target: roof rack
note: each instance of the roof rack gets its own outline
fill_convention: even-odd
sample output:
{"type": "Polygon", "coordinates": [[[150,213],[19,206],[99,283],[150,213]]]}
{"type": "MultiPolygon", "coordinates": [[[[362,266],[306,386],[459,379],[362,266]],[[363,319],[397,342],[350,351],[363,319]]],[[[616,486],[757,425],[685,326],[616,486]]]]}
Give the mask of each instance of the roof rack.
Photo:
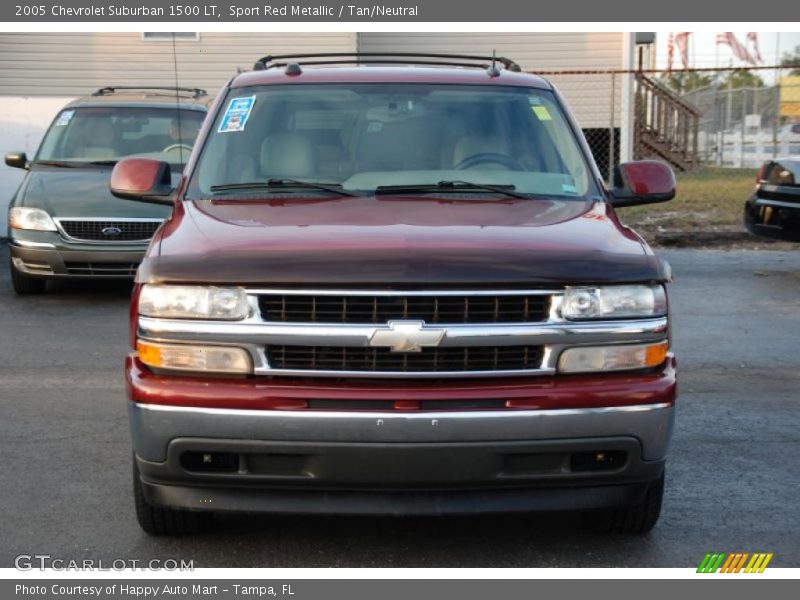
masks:
{"type": "Polygon", "coordinates": [[[176,95],[179,92],[186,92],[193,98],[199,98],[207,95],[206,90],[199,88],[176,87],[158,86],[106,86],[95,91],[92,96],[101,96],[115,93],[119,91],[146,91],[169,92],[176,95]]]}
{"type": "Polygon", "coordinates": [[[271,68],[285,67],[293,63],[301,65],[366,64],[411,64],[442,66],[452,66],[494,69],[495,62],[501,63],[508,71],[518,72],[522,71],[517,63],[505,57],[474,55],[390,52],[365,52],[363,53],[326,53],[269,55],[257,60],[254,66],[254,70],[265,70],[271,68]],[[416,59],[410,61],[406,59],[416,59]]]}

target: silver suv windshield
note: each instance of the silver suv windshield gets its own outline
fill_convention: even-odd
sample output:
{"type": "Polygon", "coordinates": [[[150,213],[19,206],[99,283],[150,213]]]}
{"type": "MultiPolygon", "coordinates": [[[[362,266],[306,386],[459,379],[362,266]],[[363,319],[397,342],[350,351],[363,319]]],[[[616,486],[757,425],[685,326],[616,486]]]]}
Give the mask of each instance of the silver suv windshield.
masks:
{"type": "Polygon", "coordinates": [[[71,108],[62,110],[56,118],[47,133],[36,156],[35,162],[69,163],[73,166],[95,162],[113,162],[126,157],[145,157],[180,165],[188,159],[197,134],[205,116],[205,111],[189,110],[180,110],[173,108],[143,107],[104,107],[71,108]]]}
{"type": "Polygon", "coordinates": [[[311,84],[255,86],[230,90],[211,129],[188,189],[189,197],[282,193],[304,191],[302,182],[324,184],[351,193],[499,193],[581,199],[591,192],[591,174],[578,142],[552,92],[536,88],[442,84],[360,83],[328,85],[311,84]]]}

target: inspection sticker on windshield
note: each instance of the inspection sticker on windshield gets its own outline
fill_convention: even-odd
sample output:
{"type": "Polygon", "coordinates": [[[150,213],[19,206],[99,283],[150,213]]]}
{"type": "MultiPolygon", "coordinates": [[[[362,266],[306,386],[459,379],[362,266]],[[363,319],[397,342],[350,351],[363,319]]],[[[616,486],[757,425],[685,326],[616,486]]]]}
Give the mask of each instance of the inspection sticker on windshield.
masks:
{"type": "Polygon", "coordinates": [[[549,112],[546,107],[542,105],[536,106],[531,106],[533,112],[539,120],[545,121],[552,120],[552,118],[549,112]]]}
{"type": "Polygon", "coordinates": [[[235,98],[231,100],[221,121],[218,132],[228,132],[243,131],[252,110],[255,100],[255,96],[235,98]]]}
{"type": "Polygon", "coordinates": [[[63,111],[59,116],[54,125],[54,126],[58,127],[65,126],[69,123],[74,114],[75,110],[70,110],[66,111],[63,111]]]}

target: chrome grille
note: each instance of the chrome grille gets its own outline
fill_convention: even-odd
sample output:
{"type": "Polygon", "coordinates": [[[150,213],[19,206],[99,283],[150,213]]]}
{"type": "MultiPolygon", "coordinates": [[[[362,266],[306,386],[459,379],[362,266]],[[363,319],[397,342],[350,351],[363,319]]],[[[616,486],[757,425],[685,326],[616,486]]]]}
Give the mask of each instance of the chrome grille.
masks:
{"type": "Polygon", "coordinates": [[[158,220],[83,220],[59,219],[58,223],[66,236],[75,240],[114,242],[148,241],[153,235],[162,222],[158,220]]]}
{"type": "Polygon", "coordinates": [[[389,295],[272,294],[259,296],[259,305],[264,321],[300,323],[378,324],[384,324],[391,320],[419,320],[431,324],[480,324],[541,322],[547,320],[550,310],[551,296],[544,294],[518,294],[460,295],[436,294],[424,295],[397,293],[389,295]]]}
{"type": "Polygon", "coordinates": [[[446,373],[534,370],[541,368],[544,353],[544,346],[507,346],[426,348],[419,352],[392,352],[389,348],[363,347],[268,345],[265,349],[270,368],[295,371],[325,371],[421,373],[432,372],[446,373]]]}

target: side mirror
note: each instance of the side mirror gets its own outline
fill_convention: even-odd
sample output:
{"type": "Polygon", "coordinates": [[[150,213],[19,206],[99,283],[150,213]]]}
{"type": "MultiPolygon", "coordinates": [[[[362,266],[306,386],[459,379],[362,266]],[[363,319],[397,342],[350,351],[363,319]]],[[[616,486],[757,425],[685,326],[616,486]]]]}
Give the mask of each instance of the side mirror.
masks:
{"type": "Polygon", "coordinates": [[[28,160],[25,152],[10,152],[5,155],[5,164],[10,167],[26,169],[28,168],[28,160]]]}
{"type": "Polygon", "coordinates": [[[652,160],[644,160],[621,164],[615,169],[614,178],[614,187],[611,191],[611,204],[615,207],[624,207],[669,201],[674,198],[676,190],[676,181],[674,173],[670,166],[663,162],[652,160]]]}
{"type": "Polygon", "coordinates": [[[166,162],[143,158],[130,158],[121,160],[115,165],[110,178],[110,190],[112,194],[120,198],[145,202],[170,205],[174,203],[171,195],[173,191],[170,166],[166,162]]]}

